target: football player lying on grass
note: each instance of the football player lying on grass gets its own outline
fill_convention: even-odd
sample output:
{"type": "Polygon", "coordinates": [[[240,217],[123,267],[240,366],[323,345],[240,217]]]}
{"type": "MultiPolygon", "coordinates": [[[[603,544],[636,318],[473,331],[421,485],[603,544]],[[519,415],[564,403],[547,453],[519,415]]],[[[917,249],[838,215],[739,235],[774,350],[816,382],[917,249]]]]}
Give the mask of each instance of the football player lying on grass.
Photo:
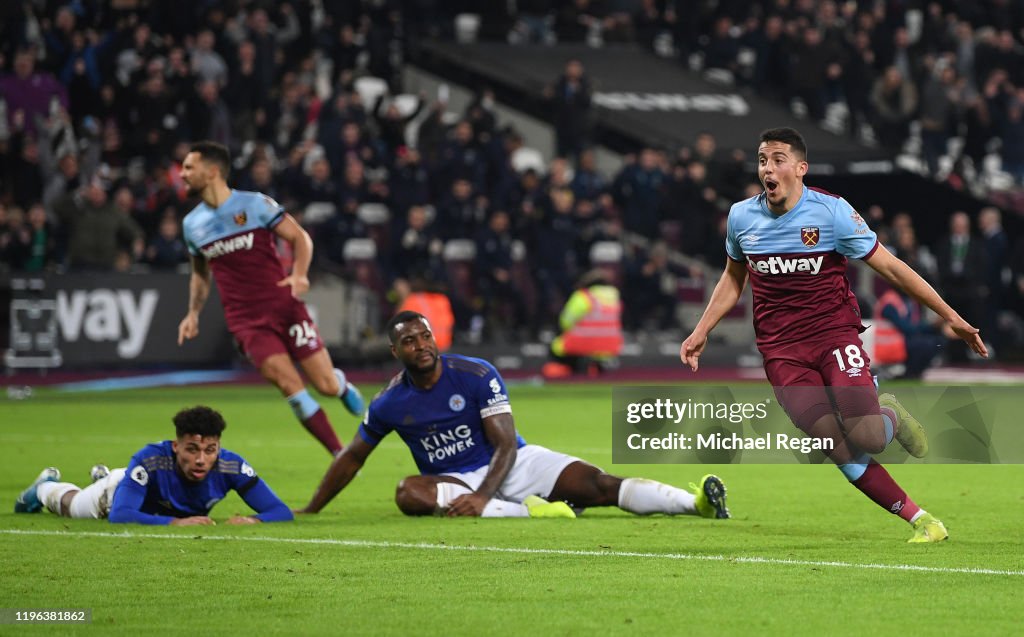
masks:
{"type": "Polygon", "coordinates": [[[317,513],[349,483],[382,438],[394,430],[408,446],[421,473],[401,480],[395,493],[398,507],[406,515],[432,515],[498,517],[576,517],[576,512],[590,507],[613,506],[638,514],[690,515],[721,519],[729,518],[725,485],[715,475],[706,475],[688,491],[648,479],[615,477],[576,457],[525,442],[516,430],[506,387],[498,372],[488,361],[451,354],[440,355],[427,319],[422,314],[404,310],[391,319],[387,328],[393,354],[405,367],[372,402],[354,440],[335,458],[311,500],[299,513],[317,513]]]}
{"type": "Polygon", "coordinates": [[[226,425],[220,413],[208,407],[197,406],[179,411],[173,418],[176,430],[176,439],[148,445],[134,455],[127,468],[109,470],[103,465],[95,465],[91,472],[92,484],[83,489],[72,483],[60,482],[61,472],[52,466],[44,469],[36,480],[20,494],[15,504],[15,513],[36,513],[45,508],[58,515],[75,518],[108,518],[110,522],[184,526],[216,524],[209,516],[210,509],[233,489],[257,514],[248,516],[234,515],[227,524],[246,524],[292,520],[294,515],[242,457],[219,446],[221,435],[226,425]]]}

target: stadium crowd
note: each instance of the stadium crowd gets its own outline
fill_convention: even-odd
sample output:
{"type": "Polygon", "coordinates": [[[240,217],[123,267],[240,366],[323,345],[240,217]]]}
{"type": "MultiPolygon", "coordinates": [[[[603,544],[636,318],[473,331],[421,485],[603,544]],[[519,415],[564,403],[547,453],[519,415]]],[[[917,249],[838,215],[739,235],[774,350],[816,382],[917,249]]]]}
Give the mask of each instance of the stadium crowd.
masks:
{"type": "MultiPolygon", "coordinates": [[[[691,147],[638,150],[615,176],[599,172],[585,129],[573,130],[542,170],[516,170],[512,159],[525,142],[517,131],[497,120],[491,94],[484,89],[463,113],[451,113],[446,100],[417,95],[403,108],[400,74],[408,44],[419,37],[454,37],[453,17],[476,3],[318,0],[206,2],[78,1],[6,3],[0,9],[0,266],[19,271],[176,269],[188,261],[179,222],[192,206],[180,177],[180,163],[192,140],[209,139],[229,145],[235,157],[231,185],[276,197],[311,232],[316,244],[315,271],[356,278],[391,299],[414,287],[441,287],[451,295],[458,327],[465,331],[481,319],[493,331],[551,327],[579,275],[591,268],[594,245],[634,237],[652,240],[647,248],[626,250],[614,281],[623,289],[626,327],[677,328],[678,281],[703,275],[669,256],[681,252],[720,268],[725,217],[731,202],[760,191],[746,151],[718,148],[712,132],[696,132],[691,147]],[[367,100],[357,84],[364,77],[382,78],[390,90],[367,100]]],[[[822,120],[830,103],[844,103],[853,135],[867,130],[897,153],[919,125],[923,160],[933,175],[952,136],[964,141],[946,181],[968,183],[998,139],[1003,170],[1024,180],[1024,53],[1020,41],[1024,15],[1019,2],[813,2],[806,0],[699,2],[683,11],[677,2],[519,0],[482,9],[497,36],[520,42],[639,40],[664,50],[664,36],[685,59],[698,53],[702,68],[728,70],[736,82],[765,94],[798,95],[811,119],[822,120]],[[906,20],[906,8],[918,9],[919,20],[906,20]]],[[[943,290],[976,290],[965,315],[985,328],[1007,309],[1019,310],[1024,287],[1024,237],[1014,244],[1000,228],[998,209],[973,222],[955,216],[948,241],[928,247],[916,245],[910,215],[874,207],[866,215],[894,250],[943,290]]],[[[547,92],[557,118],[577,123],[590,107],[585,68],[567,68],[547,92]]]]}

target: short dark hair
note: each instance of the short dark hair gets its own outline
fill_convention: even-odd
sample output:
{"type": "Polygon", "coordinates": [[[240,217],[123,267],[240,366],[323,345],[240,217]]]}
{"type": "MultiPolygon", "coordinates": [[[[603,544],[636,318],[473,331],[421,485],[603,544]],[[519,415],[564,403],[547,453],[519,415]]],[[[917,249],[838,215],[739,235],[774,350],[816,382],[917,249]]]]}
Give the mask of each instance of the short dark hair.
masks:
{"type": "Polygon", "coordinates": [[[429,322],[423,314],[409,310],[405,310],[398,313],[389,320],[386,326],[389,342],[395,344],[396,329],[398,325],[404,323],[415,320],[423,320],[429,322]]]}
{"type": "Polygon", "coordinates": [[[784,143],[789,145],[791,149],[800,155],[803,160],[807,160],[807,148],[803,137],[798,131],[790,127],[779,127],[765,130],[761,133],[760,138],[761,143],[773,141],[784,143]]]}
{"type": "Polygon", "coordinates": [[[183,409],[173,416],[173,420],[178,438],[190,435],[199,435],[203,437],[220,437],[226,426],[224,419],[218,411],[206,406],[195,406],[190,408],[183,409]]]}
{"type": "Polygon", "coordinates": [[[226,146],[216,142],[206,140],[191,144],[190,152],[198,153],[204,161],[216,164],[220,169],[222,177],[226,180],[230,172],[230,152],[226,146]]]}

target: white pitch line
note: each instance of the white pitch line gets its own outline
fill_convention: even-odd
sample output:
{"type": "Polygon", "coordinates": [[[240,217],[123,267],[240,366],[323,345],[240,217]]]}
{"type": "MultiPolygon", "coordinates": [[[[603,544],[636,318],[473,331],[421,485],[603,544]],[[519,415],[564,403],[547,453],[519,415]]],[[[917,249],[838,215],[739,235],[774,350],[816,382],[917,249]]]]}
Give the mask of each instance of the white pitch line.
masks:
{"type": "Polygon", "coordinates": [[[593,557],[637,558],[721,562],[744,564],[759,564],[824,567],[950,574],[1024,576],[1024,571],[968,567],[935,567],[905,564],[858,563],[835,561],[800,560],[750,556],[701,555],[696,554],[527,548],[376,541],[323,538],[288,538],[247,536],[189,535],[123,532],[72,532],[37,530],[0,529],[0,534],[69,537],[101,537],[117,539],[134,539],[211,540],[261,542],[297,544],[330,545],[348,547],[428,550],[593,557]]]}

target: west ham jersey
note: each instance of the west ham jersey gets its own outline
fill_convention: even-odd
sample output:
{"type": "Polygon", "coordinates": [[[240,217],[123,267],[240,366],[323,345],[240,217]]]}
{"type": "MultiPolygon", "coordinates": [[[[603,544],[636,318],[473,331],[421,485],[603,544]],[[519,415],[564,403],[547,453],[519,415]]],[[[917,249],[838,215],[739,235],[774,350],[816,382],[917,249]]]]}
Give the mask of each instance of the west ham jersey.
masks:
{"type": "Polygon", "coordinates": [[[863,331],[858,304],[845,274],[847,258],[868,258],[878,247],[876,235],[844,198],[817,189],[804,187],[802,197],[794,208],[783,215],[776,215],[768,210],[764,194],[734,204],[728,216],[726,246],[729,258],[746,264],[753,294],[753,319],[759,350],[764,354],[778,348],[832,330],[852,327],[863,331]]]}
{"type": "MultiPolygon", "coordinates": [[[[437,383],[429,390],[418,389],[409,379],[406,371],[399,375],[371,403],[358,432],[367,443],[374,446],[391,431],[396,431],[409,448],[421,473],[427,475],[468,472],[490,464],[494,449],[484,434],[482,422],[485,417],[512,412],[503,380],[495,368],[485,360],[455,355],[441,355],[442,374],[437,383]]],[[[517,433],[517,447],[525,446],[525,441],[517,433]]]]}
{"type": "Polygon", "coordinates": [[[284,219],[284,209],[273,199],[260,193],[232,190],[229,198],[216,209],[202,202],[185,217],[183,223],[183,236],[190,253],[195,256],[202,256],[208,261],[222,299],[227,325],[232,332],[267,324],[278,310],[295,302],[289,286],[278,287],[276,283],[287,276],[276,252],[274,227],[284,219]]]}
{"type": "Polygon", "coordinates": [[[261,481],[251,466],[241,456],[221,448],[217,462],[201,482],[193,483],[182,478],[176,470],[176,460],[171,440],[161,442],[148,445],[134,455],[125,472],[125,476],[116,489],[111,508],[117,509],[130,490],[144,495],[143,504],[139,510],[145,514],[174,517],[204,516],[232,490],[243,494],[261,481]]]}

